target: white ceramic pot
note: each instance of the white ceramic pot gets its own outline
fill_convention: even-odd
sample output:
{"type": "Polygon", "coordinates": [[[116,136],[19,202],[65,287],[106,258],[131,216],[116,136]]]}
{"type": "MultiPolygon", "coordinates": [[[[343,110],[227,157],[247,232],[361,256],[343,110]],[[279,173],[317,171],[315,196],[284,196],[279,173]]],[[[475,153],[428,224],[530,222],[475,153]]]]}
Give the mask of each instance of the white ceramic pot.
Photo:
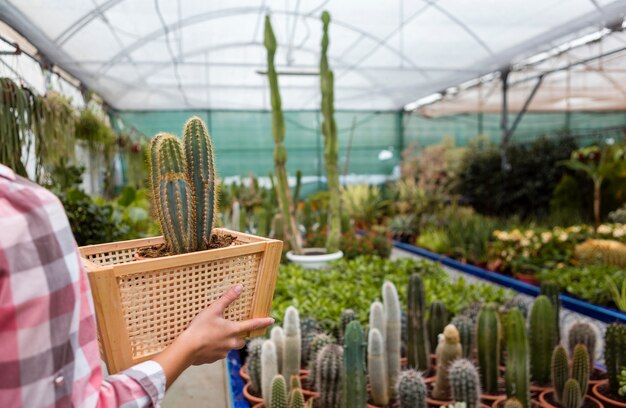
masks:
{"type": "Polygon", "coordinates": [[[302,255],[295,254],[291,251],[287,252],[286,257],[291,262],[299,265],[306,269],[325,269],[331,261],[340,260],[343,256],[343,252],[339,251],[334,253],[327,254],[325,248],[305,248],[302,255]]]}

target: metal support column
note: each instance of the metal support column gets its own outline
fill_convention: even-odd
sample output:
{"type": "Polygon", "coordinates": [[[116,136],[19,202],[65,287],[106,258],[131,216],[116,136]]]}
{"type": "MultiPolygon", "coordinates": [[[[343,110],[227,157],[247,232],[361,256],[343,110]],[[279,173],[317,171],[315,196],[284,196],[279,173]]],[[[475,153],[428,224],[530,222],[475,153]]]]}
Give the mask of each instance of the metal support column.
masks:
{"type": "Polygon", "coordinates": [[[511,165],[508,161],[506,152],[507,152],[509,141],[508,114],[508,78],[510,71],[508,67],[501,71],[502,91],[502,99],[501,122],[500,126],[502,131],[501,156],[501,166],[503,170],[507,171],[511,169],[511,165]]]}

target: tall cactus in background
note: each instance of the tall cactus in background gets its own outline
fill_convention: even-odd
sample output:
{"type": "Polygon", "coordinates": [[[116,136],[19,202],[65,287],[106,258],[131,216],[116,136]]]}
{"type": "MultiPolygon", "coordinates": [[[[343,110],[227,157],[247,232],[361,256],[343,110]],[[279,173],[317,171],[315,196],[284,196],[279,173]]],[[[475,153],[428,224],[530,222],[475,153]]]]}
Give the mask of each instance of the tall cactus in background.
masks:
{"type": "Polygon", "coordinates": [[[550,383],[550,357],[556,341],[556,331],[554,315],[554,308],[549,298],[541,294],[534,302],[529,317],[529,343],[532,351],[530,363],[531,375],[531,379],[539,385],[545,385],[550,383]]]}
{"type": "Polygon", "coordinates": [[[291,378],[292,375],[299,375],[300,362],[301,358],[301,344],[300,323],[298,310],[290,305],[285,312],[284,325],[284,347],[282,359],[282,368],[281,372],[285,378],[291,378]]]}
{"type": "Polygon", "coordinates": [[[498,392],[498,373],[500,362],[500,340],[501,336],[499,319],[495,306],[491,304],[487,304],[482,307],[478,317],[476,331],[478,364],[480,369],[481,383],[486,393],[495,394],[498,392]]]}
{"type": "Polygon", "coordinates": [[[576,322],[570,329],[568,335],[568,348],[570,355],[573,355],[576,345],[581,344],[585,345],[587,349],[589,357],[590,368],[592,371],[595,358],[595,354],[597,339],[596,333],[589,323],[583,322],[576,322]]]}
{"type": "Polygon", "coordinates": [[[559,343],[561,338],[560,331],[560,308],[561,304],[560,295],[560,288],[558,283],[551,281],[541,282],[540,294],[548,297],[553,305],[554,311],[555,326],[556,330],[555,345],[559,343]]]}
{"type": "Polygon", "coordinates": [[[276,375],[273,379],[271,385],[271,400],[268,408],[287,408],[287,388],[285,378],[281,375],[276,375]]]}
{"type": "Polygon", "coordinates": [[[455,402],[462,402],[466,404],[466,408],[476,408],[480,407],[480,383],[478,371],[469,359],[458,359],[451,364],[449,371],[449,375],[452,392],[452,397],[455,402]]]}
{"type": "Polygon", "coordinates": [[[277,360],[277,365],[280,373],[282,369],[283,362],[284,348],[285,343],[284,332],[280,326],[276,326],[271,330],[270,339],[275,345],[277,360]]]}
{"type": "Polygon", "coordinates": [[[248,374],[250,378],[251,388],[252,392],[256,395],[262,395],[261,362],[262,347],[265,340],[258,338],[251,340],[247,347],[248,353],[246,360],[246,366],[248,374]]]}
{"type": "Polygon", "coordinates": [[[463,351],[463,357],[467,358],[471,358],[471,354],[473,350],[474,346],[474,325],[470,318],[466,316],[455,316],[451,322],[451,324],[455,326],[459,332],[460,338],[461,343],[463,351]]]}
{"type": "Polygon", "coordinates": [[[317,360],[317,375],[316,384],[319,394],[319,408],[335,408],[339,406],[341,401],[341,394],[343,375],[342,371],[343,349],[341,346],[334,344],[329,344],[319,352],[317,360]]]}
{"type": "Polygon", "coordinates": [[[396,389],[397,400],[400,408],[427,408],[427,388],[421,374],[416,370],[410,369],[402,372],[399,377],[397,382],[396,389]]]}
{"type": "Polygon", "coordinates": [[[289,192],[288,180],[286,171],[287,153],[284,143],[285,133],[285,126],[277,74],[274,63],[274,59],[277,47],[277,42],[271,25],[270,16],[265,16],[265,31],[264,42],[267,52],[267,74],[270,90],[272,109],[272,120],[273,136],[275,144],[274,156],[276,179],[276,188],[277,196],[283,219],[284,231],[284,235],[288,238],[291,245],[291,250],[297,254],[302,254],[302,240],[293,212],[293,207],[292,198],[289,192]]]}
{"type": "Polygon", "coordinates": [[[429,315],[427,323],[427,331],[429,336],[430,348],[431,348],[430,352],[434,353],[438,344],[438,335],[442,333],[445,327],[448,323],[448,314],[444,303],[440,301],[434,301],[430,306],[429,315]]]}
{"type": "Polygon", "coordinates": [[[344,408],[365,408],[367,401],[366,385],[367,387],[365,360],[365,344],[363,331],[359,322],[355,320],[348,324],[344,337],[343,372],[345,374],[342,403],[344,408]]]}
{"type": "Polygon", "coordinates": [[[385,356],[385,350],[384,341],[382,336],[378,329],[374,328],[370,328],[368,340],[368,370],[371,389],[371,393],[374,404],[380,406],[385,406],[389,403],[388,380],[386,373],[387,369],[387,362],[385,356]]]}
{"type": "Polygon", "coordinates": [[[323,117],[322,128],[325,144],[325,163],[326,175],[330,197],[329,210],[330,222],[326,245],[326,249],[328,253],[338,252],[339,248],[339,242],[341,234],[341,216],[340,212],[341,208],[340,187],[338,167],[338,145],[337,128],[334,117],[334,75],[328,64],[327,52],[329,43],[328,32],[328,28],[330,21],[330,14],[326,11],[322,12],[323,34],[321,45],[320,76],[320,83],[322,99],[321,109],[323,117]]]}
{"type": "Polygon", "coordinates": [[[395,392],[395,386],[400,370],[401,348],[401,310],[397,290],[393,283],[386,281],[383,286],[383,300],[385,320],[385,330],[386,332],[384,340],[385,346],[385,352],[387,360],[387,367],[388,387],[390,396],[393,397],[395,392]]]}
{"type": "Polygon", "coordinates": [[[563,392],[565,384],[569,377],[569,364],[567,354],[564,347],[559,345],[553,350],[551,361],[552,383],[555,390],[555,397],[557,402],[562,401],[563,392]]]}
{"type": "Polygon", "coordinates": [[[270,339],[263,342],[261,357],[261,369],[262,391],[262,395],[266,405],[270,406],[271,400],[272,383],[275,377],[279,374],[277,360],[276,349],[274,344],[270,339]]]}
{"type": "Polygon", "coordinates": [[[385,324],[384,311],[383,304],[377,301],[371,304],[370,308],[369,321],[369,330],[378,329],[384,340],[385,334],[385,324]]]}
{"type": "Polygon", "coordinates": [[[618,377],[621,371],[621,367],[626,366],[626,325],[619,323],[613,323],[607,327],[605,335],[605,361],[611,390],[616,394],[619,390],[620,386],[618,377]]]}
{"type": "Polygon", "coordinates": [[[435,385],[432,392],[432,396],[436,399],[441,400],[449,400],[451,397],[451,393],[449,377],[449,370],[451,365],[454,360],[461,358],[462,352],[462,348],[460,342],[458,330],[453,325],[447,325],[443,331],[443,340],[438,344],[436,352],[437,358],[437,372],[435,385]]]}
{"type": "Polygon", "coordinates": [[[425,371],[430,369],[430,348],[427,328],[426,327],[426,300],[423,282],[421,277],[418,273],[413,273],[409,281],[407,295],[408,311],[407,315],[408,319],[408,363],[409,367],[425,371]]]}
{"type": "Polygon", "coordinates": [[[508,398],[517,398],[524,408],[530,408],[530,389],[528,343],[526,331],[526,323],[521,311],[517,308],[513,308],[508,312],[506,320],[507,357],[505,377],[506,389],[508,398]]]}
{"type": "Polygon", "coordinates": [[[580,344],[575,347],[574,352],[572,356],[571,373],[571,377],[575,379],[578,383],[580,387],[581,392],[583,396],[587,394],[587,391],[591,369],[589,365],[589,356],[585,345],[580,344]]]}

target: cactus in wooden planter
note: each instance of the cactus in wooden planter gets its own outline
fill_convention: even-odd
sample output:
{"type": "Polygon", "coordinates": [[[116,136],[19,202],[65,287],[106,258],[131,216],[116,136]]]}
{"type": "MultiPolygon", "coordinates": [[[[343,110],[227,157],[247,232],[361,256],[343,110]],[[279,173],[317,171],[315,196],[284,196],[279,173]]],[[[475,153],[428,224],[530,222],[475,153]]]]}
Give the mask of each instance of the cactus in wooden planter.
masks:
{"type": "Polygon", "coordinates": [[[429,316],[427,322],[427,331],[429,336],[430,348],[430,352],[434,353],[438,344],[438,335],[442,333],[445,327],[448,323],[448,314],[445,305],[440,301],[435,301],[430,305],[429,316]]]}
{"type": "Polygon", "coordinates": [[[590,370],[593,370],[593,364],[595,360],[595,354],[597,339],[596,333],[589,323],[581,322],[576,322],[570,329],[568,335],[568,348],[570,355],[574,355],[574,349],[576,345],[581,344],[585,345],[587,349],[590,362],[590,370]]]}
{"type": "Polygon", "coordinates": [[[549,298],[553,306],[554,310],[554,318],[555,320],[554,325],[556,329],[555,345],[559,343],[561,338],[560,331],[560,308],[561,304],[560,295],[560,288],[557,282],[547,281],[541,283],[540,292],[541,295],[544,295],[549,298]]]}
{"type": "Polygon", "coordinates": [[[451,396],[450,382],[449,377],[449,370],[451,365],[454,360],[461,358],[462,352],[462,348],[460,342],[458,330],[452,325],[447,325],[443,331],[443,340],[438,344],[436,352],[437,360],[437,372],[435,385],[432,392],[432,396],[436,399],[441,400],[449,400],[451,396]]]}
{"type": "Polygon", "coordinates": [[[557,402],[562,400],[563,392],[566,382],[569,378],[569,364],[567,354],[564,347],[559,345],[553,350],[551,361],[552,384],[555,391],[555,398],[557,402]]]}
{"type": "Polygon", "coordinates": [[[539,385],[543,386],[550,383],[550,359],[556,340],[556,331],[554,315],[554,308],[549,298],[541,294],[534,302],[529,317],[529,343],[532,351],[530,363],[531,375],[531,379],[539,385]]]}
{"type": "Polygon", "coordinates": [[[416,370],[410,369],[402,372],[398,378],[396,389],[397,400],[400,408],[427,408],[427,388],[421,374],[416,370]]]}
{"type": "Polygon", "coordinates": [[[287,401],[287,388],[285,380],[283,376],[279,374],[274,377],[271,384],[271,398],[269,408],[288,408],[287,401]]]}
{"type": "Polygon", "coordinates": [[[263,342],[261,357],[261,369],[262,391],[262,395],[266,405],[271,405],[271,397],[272,383],[275,377],[279,374],[277,360],[276,349],[274,344],[270,339],[263,342]]]}
{"type": "Polygon", "coordinates": [[[387,362],[385,356],[385,350],[384,341],[382,336],[378,329],[374,328],[369,330],[368,343],[368,370],[371,389],[371,394],[374,404],[380,406],[385,406],[389,403],[388,380],[386,373],[387,369],[387,362]]]}
{"type": "Polygon", "coordinates": [[[319,352],[317,360],[317,374],[316,385],[317,389],[320,394],[319,399],[319,408],[335,408],[339,406],[341,401],[341,395],[343,376],[342,370],[343,350],[341,346],[334,344],[329,344],[319,352]]]}
{"type": "Polygon", "coordinates": [[[476,408],[480,407],[480,383],[478,371],[471,361],[463,358],[453,362],[449,370],[449,375],[453,400],[456,402],[461,402],[466,404],[466,408],[476,408]]]}
{"type": "Polygon", "coordinates": [[[365,360],[365,343],[363,331],[359,322],[355,320],[348,324],[344,337],[343,369],[344,377],[343,399],[342,403],[344,408],[362,408],[366,406],[367,400],[366,385],[367,387],[365,360]]]}
{"type": "Polygon", "coordinates": [[[300,323],[298,310],[290,305],[285,312],[284,327],[284,347],[282,359],[282,368],[281,373],[287,378],[291,378],[292,375],[299,375],[301,355],[301,344],[300,323]]]}
{"type": "Polygon", "coordinates": [[[407,315],[408,319],[408,361],[409,367],[425,371],[429,369],[431,364],[429,339],[426,324],[426,300],[423,282],[421,277],[418,273],[413,273],[409,280],[407,297],[408,309],[407,315]]]}
{"type": "Polygon", "coordinates": [[[479,315],[476,329],[477,349],[478,364],[480,369],[481,383],[486,393],[496,394],[498,391],[498,381],[500,360],[501,328],[497,312],[495,306],[491,304],[487,304],[482,307],[479,315]]]}
{"type": "Polygon", "coordinates": [[[618,377],[621,371],[621,367],[626,366],[626,325],[619,323],[612,323],[607,327],[605,335],[605,360],[609,382],[609,386],[614,393],[618,393],[620,386],[618,377]]]}
{"type": "Polygon", "coordinates": [[[386,281],[383,286],[383,300],[385,320],[385,335],[384,342],[386,351],[385,352],[387,360],[387,370],[389,394],[393,398],[395,391],[395,384],[400,371],[401,347],[401,309],[397,291],[392,282],[386,281]]]}
{"type": "Polygon", "coordinates": [[[257,395],[262,395],[261,365],[261,359],[262,347],[265,340],[263,339],[258,338],[251,340],[247,347],[248,353],[246,360],[246,366],[248,374],[250,378],[252,392],[257,395]]]}
{"type": "Polygon", "coordinates": [[[526,323],[519,308],[513,308],[508,312],[506,320],[507,356],[505,379],[507,394],[508,398],[516,397],[525,408],[530,408],[530,388],[529,363],[529,352],[528,341],[526,331],[526,323]]]}

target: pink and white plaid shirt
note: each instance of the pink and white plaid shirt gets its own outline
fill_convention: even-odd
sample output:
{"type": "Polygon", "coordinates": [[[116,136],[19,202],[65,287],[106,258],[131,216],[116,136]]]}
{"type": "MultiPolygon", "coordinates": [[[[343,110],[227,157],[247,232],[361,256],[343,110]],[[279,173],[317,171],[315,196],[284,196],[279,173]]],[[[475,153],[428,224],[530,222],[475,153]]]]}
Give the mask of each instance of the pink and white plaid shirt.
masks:
{"type": "Polygon", "coordinates": [[[93,305],[87,276],[80,262],[75,243],[64,209],[55,195],[31,182],[15,175],[8,167],[0,165],[0,407],[22,408],[57,407],[122,407],[127,408],[159,406],[165,391],[165,375],[159,363],[150,361],[137,365],[119,374],[103,378],[97,340],[93,305]]]}

